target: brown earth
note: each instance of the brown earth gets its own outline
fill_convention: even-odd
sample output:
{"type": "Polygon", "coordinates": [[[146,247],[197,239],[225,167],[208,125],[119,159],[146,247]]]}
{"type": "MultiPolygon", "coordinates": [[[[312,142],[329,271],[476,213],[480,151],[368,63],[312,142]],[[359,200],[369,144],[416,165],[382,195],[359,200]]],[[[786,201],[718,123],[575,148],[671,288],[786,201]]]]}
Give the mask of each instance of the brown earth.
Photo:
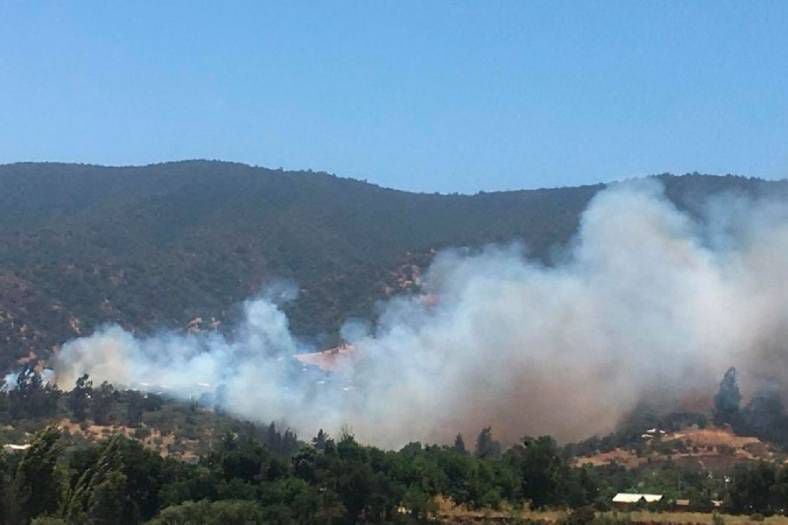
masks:
{"type": "Polygon", "coordinates": [[[665,434],[648,439],[644,438],[646,448],[639,454],[633,449],[617,448],[613,450],[575,458],[574,463],[578,465],[588,464],[598,466],[616,463],[629,468],[635,468],[648,462],[669,460],[687,465],[694,464],[699,466],[704,470],[724,470],[739,462],[764,460],[769,461],[778,461],[781,457],[780,453],[772,446],[755,437],[739,436],[733,433],[730,428],[714,427],[703,428],[689,427],[678,432],[665,434]]]}
{"type": "Polygon", "coordinates": [[[177,459],[189,462],[197,461],[198,456],[190,445],[197,445],[197,441],[184,439],[177,440],[174,434],[163,434],[160,430],[145,426],[136,428],[120,425],[112,425],[80,424],[67,419],[62,419],[55,425],[60,429],[72,435],[80,436],[90,441],[97,442],[116,434],[121,434],[128,438],[137,440],[144,446],[159,453],[163,457],[171,456],[177,459]],[[173,447],[178,441],[180,445],[179,451],[173,451],[173,447]],[[143,430],[142,435],[139,430],[143,430]]]}

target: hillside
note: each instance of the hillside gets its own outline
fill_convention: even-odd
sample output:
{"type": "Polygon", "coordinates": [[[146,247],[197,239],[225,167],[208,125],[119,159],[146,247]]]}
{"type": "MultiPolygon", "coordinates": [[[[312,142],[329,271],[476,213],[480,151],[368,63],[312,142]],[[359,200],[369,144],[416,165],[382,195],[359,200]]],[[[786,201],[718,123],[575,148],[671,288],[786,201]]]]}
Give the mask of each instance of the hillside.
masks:
{"type": "Polygon", "coordinates": [[[632,469],[663,463],[670,463],[699,469],[705,472],[730,472],[738,463],[765,461],[781,463],[785,461],[785,456],[779,447],[753,436],[739,436],[728,427],[709,427],[699,428],[694,425],[674,432],[665,432],[655,428],[643,434],[639,440],[626,447],[619,447],[603,452],[599,451],[574,458],[575,464],[600,466],[617,464],[632,469]]]}
{"type": "MultiPolygon", "coordinates": [[[[374,302],[411,285],[410,273],[428,263],[434,250],[450,246],[477,246],[493,242],[523,241],[533,255],[549,261],[550,248],[566,242],[576,230],[580,212],[603,185],[465,195],[413,194],[317,172],[288,172],[215,161],[184,161],[140,167],[108,167],[46,163],[29,163],[0,166],[0,366],[26,356],[45,357],[52,348],[103,323],[114,322],[141,332],[164,327],[203,327],[225,323],[235,315],[237,303],[261,290],[271,279],[286,278],[298,283],[301,295],[286,307],[295,332],[325,347],[336,342],[337,327],[349,316],[372,316],[374,302]]],[[[787,184],[734,177],[689,176],[663,176],[669,197],[685,208],[703,196],[727,190],[783,192],[787,184]]]]}

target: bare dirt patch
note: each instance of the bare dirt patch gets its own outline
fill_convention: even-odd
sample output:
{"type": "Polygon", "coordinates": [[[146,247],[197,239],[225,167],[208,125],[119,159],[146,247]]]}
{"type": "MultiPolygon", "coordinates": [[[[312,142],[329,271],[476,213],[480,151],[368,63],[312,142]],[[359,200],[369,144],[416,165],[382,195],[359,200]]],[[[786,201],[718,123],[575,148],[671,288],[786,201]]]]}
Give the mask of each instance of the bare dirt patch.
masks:
{"type": "Polygon", "coordinates": [[[588,464],[599,466],[615,463],[631,468],[636,468],[650,461],[670,460],[689,465],[696,465],[705,470],[715,470],[726,469],[739,462],[764,460],[769,461],[777,460],[779,454],[774,447],[754,437],[736,435],[729,428],[711,427],[704,428],[690,427],[680,431],[663,435],[654,434],[641,444],[630,449],[618,448],[613,450],[575,458],[574,463],[578,465],[588,464]]]}
{"type": "Polygon", "coordinates": [[[66,419],[62,419],[57,423],[57,427],[70,434],[80,436],[87,440],[97,442],[117,434],[121,434],[128,438],[137,440],[145,447],[155,451],[163,457],[172,456],[187,461],[196,459],[196,454],[187,447],[181,452],[173,453],[172,449],[176,441],[176,436],[172,434],[163,434],[157,429],[149,427],[134,428],[121,425],[82,425],[66,419]],[[140,429],[144,430],[144,438],[139,435],[140,429]]]}

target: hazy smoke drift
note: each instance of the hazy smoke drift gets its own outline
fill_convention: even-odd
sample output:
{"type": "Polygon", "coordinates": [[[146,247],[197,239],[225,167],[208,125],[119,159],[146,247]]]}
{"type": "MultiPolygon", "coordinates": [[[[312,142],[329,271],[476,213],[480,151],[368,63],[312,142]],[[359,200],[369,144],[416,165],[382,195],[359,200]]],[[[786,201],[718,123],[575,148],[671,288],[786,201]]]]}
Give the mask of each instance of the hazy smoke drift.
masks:
{"type": "Polygon", "coordinates": [[[671,394],[677,398],[690,397],[696,387],[710,396],[727,366],[736,365],[746,376],[784,383],[788,377],[788,356],[781,345],[788,335],[788,215],[782,203],[728,198],[704,207],[708,212],[704,221],[694,222],[662,197],[660,187],[652,181],[620,184],[597,195],[583,215],[578,235],[559,264],[549,267],[528,260],[517,247],[491,247],[471,256],[449,251],[438,257],[425,277],[425,289],[440,298],[434,306],[416,297],[401,297],[386,303],[374,331],[356,335],[357,356],[326,385],[294,366],[290,355],[306,349],[290,334],[285,316],[266,298],[246,302],[245,318],[231,341],[219,335],[163,335],[139,340],[116,326],[65,344],[55,363],[58,382],[68,389],[80,373],[125,386],[165,385],[178,395],[191,396],[200,382],[216,388],[218,403],[238,415],[263,421],[282,420],[308,437],[321,427],[334,432],[348,424],[360,439],[394,447],[410,440],[448,440],[459,430],[471,435],[489,423],[507,440],[529,433],[550,433],[567,440],[607,431],[644,396],[671,394]]]}

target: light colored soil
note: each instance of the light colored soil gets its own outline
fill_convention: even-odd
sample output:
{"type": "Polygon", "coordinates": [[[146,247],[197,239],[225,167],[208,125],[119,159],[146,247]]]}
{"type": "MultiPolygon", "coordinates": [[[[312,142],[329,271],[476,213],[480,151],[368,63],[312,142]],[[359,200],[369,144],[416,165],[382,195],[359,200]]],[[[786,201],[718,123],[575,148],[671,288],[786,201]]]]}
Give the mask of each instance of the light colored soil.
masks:
{"type": "Polygon", "coordinates": [[[635,468],[647,462],[647,457],[638,457],[633,451],[617,448],[611,451],[600,453],[589,456],[583,456],[575,459],[575,464],[579,466],[581,465],[590,464],[593,466],[600,466],[615,463],[631,468],[635,468]]]}
{"type": "MultiPolygon", "coordinates": [[[[713,513],[674,512],[663,512],[659,513],[655,512],[642,511],[629,513],[629,517],[633,523],[661,523],[684,524],[712,524],[713,513]]],[[[734,515],[720,514],[726,525],[753,525],[757,522],[752,521],[747,515],[734,515]]],[[[769,525],[788,525],[788,517],[782,516],[772,516],[759,523],[769,525]]]]}
{"type": "Polygon", "coordinates": [[[673,441],[680,440],[690,445],[712,447],[726,446],[738,449],[743,449],[752,445],[760,445],[764,444],[758,438],[737,436],[728,429],[722,428],[711,427],[702,429],[696,428],[687,429],[675,433],[669,434],[663,439],[666,441],[673,441]]]}
{"type": "Polygon", "coordinates": [[[354,358],[355,350],[353,346],[348,343],[343,345],[320,352],[296,354],[294,358],[304,365],[314,366],[324,371],[330,372],[338,370],[354,358]]]}
{"type": "Polygon", "coordinates": [[[453,523],[482,522],[488,521],[497,522],[515,519],[537,519],[555,523],[565,517],[567,512],[560,510],[532,511],[528,509],[516,509],[504,506],[501,510],[485,509],[469,509],[461,505],[455,505],[450,499],[438,496],[435,500],[437,508],[435,516],[439,522],[449,524],[453,523]]]}
{"type": "Polygon", "coordinates": [[[729,428],[709,427],[703,429],[692,427],[654,439],[643,455],[639,457],[633,451],[619,448],[606,452],[575,458],[574,463],[578,465],[589,464],[596,466],[618,463],[629,468],[635,468],[649,461],[671,460],[686,464],[698,464],[706,470],[715,470],[727,468],[738,462],[764,460],[774,461],[778,459],[778,454],[774,448],[754,437],[737,436],[729,428]],[[667,455],[657,452],[660,441],[664,444],[677,445],[683,444],[684,451],[677,450],[667,455]]]}
{"type": "MultiPolygon", "coordinates": [[[[108,438],[113,435],[117,434],[121,434],[128,438],[135,439],[148,448],[157,452],[164,457],[170,455],[170,446],[175,443],[175,436],[171,434],[164,435],[157,429],[151,428],[147,428],[149,435],[143,439],[136,438],[134,434],[137,429],[130,427],[119,425],[102,426],[100,425],[88,425],[83,428],[80,424],[73,422],[68,419],[62,419],[57,423],[57,427],[74,435],[79,435],[91,441],[97,441],[108,438]]],[[[189,451],[176,455],[176,457],[186,460],[192,460],[196,455],[189,451]]]]}

